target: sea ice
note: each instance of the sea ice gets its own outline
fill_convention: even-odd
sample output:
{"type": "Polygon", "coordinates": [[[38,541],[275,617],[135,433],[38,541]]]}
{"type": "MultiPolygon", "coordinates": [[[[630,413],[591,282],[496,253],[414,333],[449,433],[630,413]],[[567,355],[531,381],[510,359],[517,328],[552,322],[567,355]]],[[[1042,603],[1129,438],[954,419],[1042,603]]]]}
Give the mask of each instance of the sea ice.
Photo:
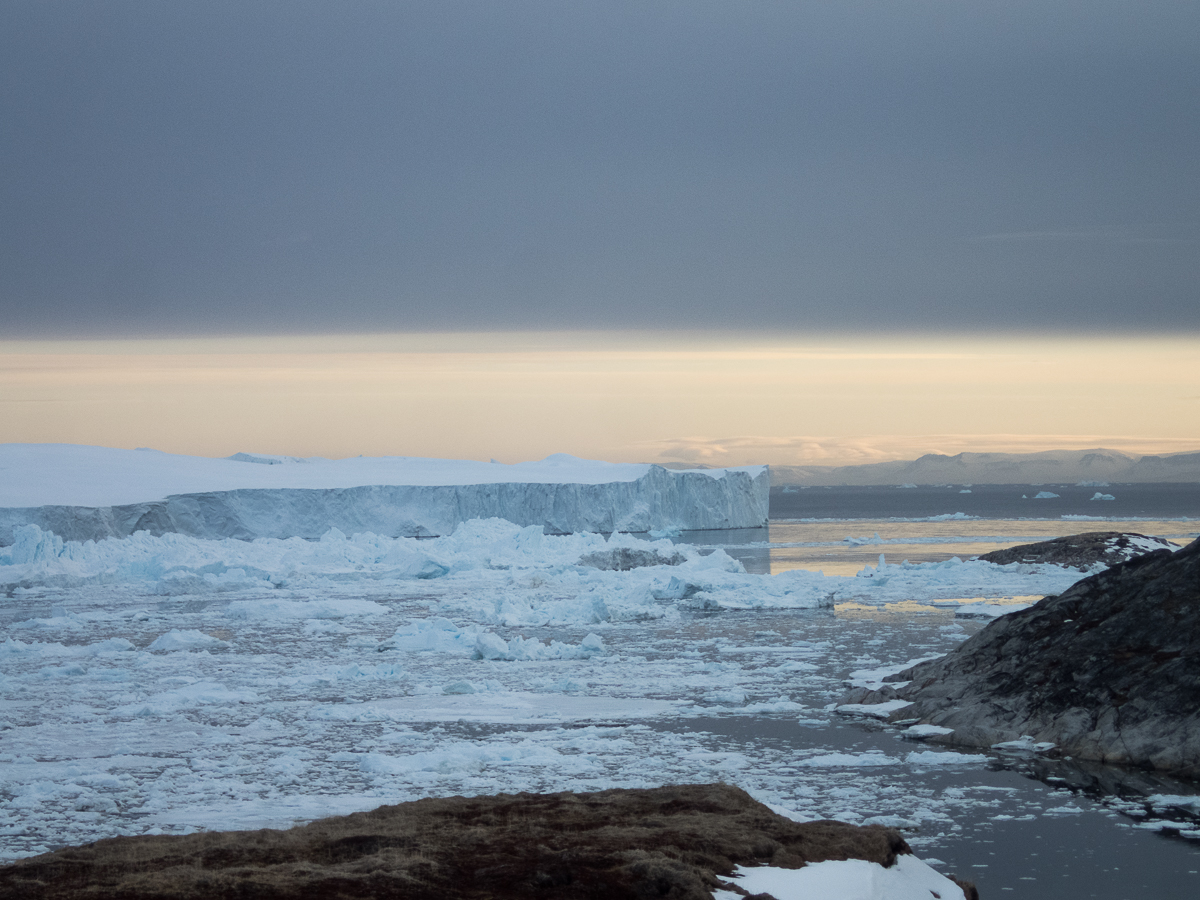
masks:
{"type": "Polygon", "coordinates": [[[837,706],[835,710],[838,714],[850,716],[858,716],[883,719],[889,718],[892,713],[911,705],[912,702],[898,699],[875,704],[842,704],[837,706]]]}
{"type": "MultiPolygon", "coordinates": [[[[839,616],[836,605],[1058,593],[1083,574],[1054,567],[961,562],[870,567],[871,577],[828,577],[807,570],[754,576],[723,551],[623,534],[553,535],[493,518],[462,523],[448,536],[423,540],[327,530],[321,539],[206,540],[174,534],[74,543],[27,524],[0,554],[0,799],[0,858],[10,859],[62,843],[78,843],[123,832],[272,827],[426,795],[650,786],[672,781],[729,781],[800,817],[888,818],[914,824],[975,807],[971,791],[949,796],[938,785],[896,781],[964,761],[910,755],[836,742],[830,711],[849,677],[881,677],[962,638],[972,622],[943,635],[945,612],[936,621],[887,624],[839,616]],[[623,548],[681,562],[619,571],[578,565],[583,555],[623,548]],[[743,739],[732,722],[774,722],[814,736],[800,754],[789,743],[743,739]]],[[[909,834],[910,843],[937,839],[935,832],[909,834]]]]}
{"type": "Polygon", "coordinates": [[[931,737],[943,736],[953,733],[954,729],[930,724],[917,724],[904,729],[903,736],[919,740],[931,737]]]}
{"type": "Polygon", "coordinates": [[[229,648],[230,643],[194,629],[184,630],[173,629],[155,640],[147,648],[152,651],[169,652],[182,650],[187,651],[202,649],[229,648]]]}
{"type": "Polygon", "coordinates": [[[914,751],[905,755],[905,764],[912,766],[943,766],[966,765],[980,765],[987,762],[988,757],[980,754],[972,754],[953,751],[938,752],[934,751],[914,751]]]}
{"type": "Polygon", "coordinates": [[[1052,742],[1037,742],[1029,735],[1022,735],[1019,739],[991,744],[991,749],[1003,751],[1011,751],[1035,753],[1047,752],[1057,746],[1052,742]]]}

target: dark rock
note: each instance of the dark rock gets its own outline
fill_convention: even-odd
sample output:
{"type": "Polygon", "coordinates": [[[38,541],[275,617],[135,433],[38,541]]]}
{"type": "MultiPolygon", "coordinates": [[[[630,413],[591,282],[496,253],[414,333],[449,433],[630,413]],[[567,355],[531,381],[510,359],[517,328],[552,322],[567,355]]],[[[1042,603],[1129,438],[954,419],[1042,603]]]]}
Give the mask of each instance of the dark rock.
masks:
{"type": "Polygon", "coordinates": [[[897,832],[877,826],[859,827],[833,821],[797,823],[776,814],[739,789],[725,785],[685,785],[654,789],[422,800],[319,821],[294,829],[114,838],[34,857],[0,868],[0,895],[33,900],[74,897],[191,900],[223,898],[404,898],[408,900],[453,900],[457,898],[563,898],[658,897],[710,900],[713,888],[737,889],[724,881],[736,865],[763,864],[796,869],[810,862],[859,858],[890,866],[899,854],[912,852],[897,832]]]}
{"type": "Polygon", "coordinates": [[[977,559],[999,565],[1018,563],[1048,563],[1086,571],[1098,564],[1111,566],[1158,549],[1175,550],[1177,546],[1163,539],[1134,533],[1108,532],[1091,532],[1057,538],[1047,541],[1021,545],[981,555],[977,559]]]}
{"type": "Polygon", "coordinates": [[[628,571],[635,568],[663,565],[676,566],[686,561],[685,557],[677,552],[668,557],[661,555],[656,551],[623,547],[584,554],[578,561],[579,566],[591,567],[606,571],[628,571]]]}
{"type": "MultiPolygon", "coordinates": [[[[1190,778],[1200,777],[1200,544],[1200,539],[1178,551],[1156,550],[1082,580],[1061,595],[1045,598],[1030,608],[1000,617],[949,654],[890,677],[909,684],[883,693],[915,704],[893,713],[893,720],[917,718],[920,722],[954,729],[953,733],[933,739],[946,743],[984,747],[1029,736],[1034,742],[1053,742],[1059,753],[1082,759],[1147,767],[1190,778]]],[[[854,698],[852,702],[875,702],[880,696],[854,698]]]]}

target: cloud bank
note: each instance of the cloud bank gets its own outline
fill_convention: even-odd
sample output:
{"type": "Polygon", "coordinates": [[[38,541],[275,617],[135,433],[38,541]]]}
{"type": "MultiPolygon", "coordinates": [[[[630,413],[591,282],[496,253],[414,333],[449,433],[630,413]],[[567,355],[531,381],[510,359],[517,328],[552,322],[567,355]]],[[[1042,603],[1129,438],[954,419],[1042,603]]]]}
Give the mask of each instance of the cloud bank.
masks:
{"type": "Polygon", "coordinates": [[[1146,331],[1200,330],[1200,211],[1192,185],[1200,181],[1196,4],[1058,0],[985,2],[671,3],[452,0],[435,4],[279,2],[8,2],[0,11],[0,119],[0,306],[6,338],[611,328],[1146,331]]]}

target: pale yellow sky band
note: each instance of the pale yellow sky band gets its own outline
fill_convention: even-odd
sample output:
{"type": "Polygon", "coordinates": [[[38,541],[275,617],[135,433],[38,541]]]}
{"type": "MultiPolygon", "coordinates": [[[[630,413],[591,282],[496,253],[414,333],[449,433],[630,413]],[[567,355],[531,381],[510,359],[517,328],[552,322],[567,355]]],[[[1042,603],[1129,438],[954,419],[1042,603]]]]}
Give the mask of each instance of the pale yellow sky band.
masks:
{"type": "Polygon", "coordinates": [[[302,456],[403,455],[521,461],[559,452],[618,461],[689,460],[714,464],[843,464],[965,450],[1024,451],[1102,446],[1136,452],[1200,450],[1200,338],[1063,338],[1032,336],[748,336],[544,333],[540,334],[463,334],[65,342],[0,342],[0,442],[69,442],[218,456],[246,450],[302,456]]]}

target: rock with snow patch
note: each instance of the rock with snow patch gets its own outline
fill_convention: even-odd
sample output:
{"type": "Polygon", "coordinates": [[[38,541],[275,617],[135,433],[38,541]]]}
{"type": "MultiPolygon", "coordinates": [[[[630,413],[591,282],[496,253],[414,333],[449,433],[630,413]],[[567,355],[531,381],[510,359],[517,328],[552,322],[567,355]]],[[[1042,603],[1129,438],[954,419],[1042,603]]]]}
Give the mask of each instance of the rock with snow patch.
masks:
{"type": "Polygon", "coordinates": [[[1085,571],[1097,565],[1111,566],[1159,549],[1175,550],[1177,546],[1163,539],[1135,533],[1107,532],[1090,532],[1056,538],[1051,540],[1015,546],[978,556],[979,560],[999,565],[1018,563],[1029,564],[1053,564],[1085,571]]]}
{"type": "Polygon", "coordinates": [[[615,789],[593,793],[525,794],[425,799],[347,816],[327,818],[285,831],[223,832],[115,838],[28,858],[0,868],[0,893],[32,900],[174,897],[178,900],[253,897],[263,900],[303,897],[449,899],[460,898],[537,898],[668,897],[678,900],[711,900],[714,889],[743,893],[733,880],[737,867],[768,866],[790,871],[832,860],[863,860],[886,871],[916,867],[939,887],[934,896],[976,900],[974,886],[941,877],[917,860],[898,832],[878,825],[858,826],[832,821],[798,823],[777,814],[736,787],[718,784],[671,786],[646,790],[615,789]]]}
{"type": "Polygon", "coordinates": [[[1059,596],[1046,597],[1032,607],[998,618],[945,657],[920,664],[889,678],[910,683],[898,688],[858,692],[845,700],[859,703],[898,699],[912,702],[892,716],[951,729],[951,733],[928,736],[931,741],[986,747],[1019,740],[1035,747],[1055,744],[1056,752],[1076,758],[1156,769],[1191,778],[1200,777],[1200,543],[1199,539],[1179,551],[1156,550],[1081,580],[1059,596]]]}

